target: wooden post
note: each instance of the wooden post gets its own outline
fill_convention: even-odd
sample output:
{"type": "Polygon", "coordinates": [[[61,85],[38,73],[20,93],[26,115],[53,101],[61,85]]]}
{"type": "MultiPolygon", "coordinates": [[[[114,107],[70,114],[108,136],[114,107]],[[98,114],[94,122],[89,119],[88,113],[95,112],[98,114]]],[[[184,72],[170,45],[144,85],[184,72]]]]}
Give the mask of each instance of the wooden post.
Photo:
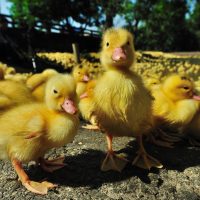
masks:
{"type": "Polygon", "coordinates": [[[80,63],[80,57],[79,48],[77,43],[73,43],[72,45],[74,57],[76,63],[80,63]]]}

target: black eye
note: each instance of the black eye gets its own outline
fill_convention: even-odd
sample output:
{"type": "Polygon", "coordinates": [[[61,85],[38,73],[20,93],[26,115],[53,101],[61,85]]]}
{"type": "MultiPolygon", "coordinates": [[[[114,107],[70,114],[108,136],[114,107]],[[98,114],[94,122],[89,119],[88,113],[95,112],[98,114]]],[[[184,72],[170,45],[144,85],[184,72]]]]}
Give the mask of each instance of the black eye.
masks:
{"type": "Polygon", "coordinates": [[[56,95],[58,92],[58,91],[54,89],[53,91],[56,95]]]}
{"type": "Polygon", "coordinates": [[[77,73],[80,74],[80,72],[77,73]]]}
{"type": "Polygon", "coordinates": [[[127,45],[130,45],[130,42],[128,40],[127,45]]]}
{"type": "Polygon", "coordinates": [[[182,75],[181,80],[187,80],[187,77],[183,76],[182,75]]]}
{"type": "Polygon", "coordinates": [[[109,46],[109,42],[107,42],[106,44],[107,48],[109,46]]]}
{"type": "Polygon", "coordinates": [[[190,88],[186,86],[182,87],[186,90],[188,90],[190,88]]]}

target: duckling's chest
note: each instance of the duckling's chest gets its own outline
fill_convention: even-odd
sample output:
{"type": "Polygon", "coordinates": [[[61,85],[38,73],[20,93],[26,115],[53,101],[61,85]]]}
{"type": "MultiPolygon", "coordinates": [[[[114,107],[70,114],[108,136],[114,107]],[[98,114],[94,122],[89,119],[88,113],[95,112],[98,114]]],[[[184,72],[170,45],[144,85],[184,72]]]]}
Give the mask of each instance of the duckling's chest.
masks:
{"type": "Polygon", "coordinates": [[[77,116],[61,114],[55,114],[50,113],[46,129],[47,129],[47,135],[46,139],[48,144],[53,147],[59,147],[64,145],[72,141],[77,133],[79,121],[77,116]]]}
{"type": "Polygon", "coordinates": [[[98,123],[105,129],[109,131],[110,130],[116,132],[116,135],[126,134],[127,135],[133,135],[133,129],[137,130],[137,123],[140,124],[144,117],[143,115],[143,111],[147,112],[150,107],[149,101],[145,102],[144,100],[148,98],[146,92],[142,93],[143,86],[141,82],[137,78],[129,76],[125,76],[120,74],[115,74],[112,76],[108,76],[99,84],[95,90],[95,100],[96,104],[95,107],[97,118],[98,123]]]}

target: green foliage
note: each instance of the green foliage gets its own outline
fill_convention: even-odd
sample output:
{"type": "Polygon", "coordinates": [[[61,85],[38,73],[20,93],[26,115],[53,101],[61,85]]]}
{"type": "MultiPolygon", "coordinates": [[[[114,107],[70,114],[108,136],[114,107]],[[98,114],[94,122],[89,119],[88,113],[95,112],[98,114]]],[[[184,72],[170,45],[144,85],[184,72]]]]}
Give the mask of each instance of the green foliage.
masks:
{"type": "Polygon", "coordinates": [[[117,15],[121,15],[126,21],[126,27],[135,34],[137,48],[144,49],[151,49],[169,51],[176,51],[193,49],[194,50],[198,49],[198,37],[200,40],[200,0],[134,0],[111,0],[107,1],[103,0],[42,0],[8,0],[13,3],[11,10],[14,17],[20,26],[33,27],[39,19],[45,29],[50,31],[52,25],[51,22],[61,23],[69,29],[73,31],[73,21],[80,23],[83,29],[87,26],[95,26],[100,30],[113,26],[113,20],[117,15]],[[189,4],[193,1],[194,9],[191,13],[189,9],[189,4]]]}

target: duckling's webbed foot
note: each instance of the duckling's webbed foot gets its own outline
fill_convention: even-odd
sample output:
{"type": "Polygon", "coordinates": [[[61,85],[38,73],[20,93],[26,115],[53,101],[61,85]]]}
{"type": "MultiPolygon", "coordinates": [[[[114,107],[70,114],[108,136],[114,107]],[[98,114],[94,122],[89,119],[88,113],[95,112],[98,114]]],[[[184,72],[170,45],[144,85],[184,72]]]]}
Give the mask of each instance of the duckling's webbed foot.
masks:
{"type": "Polygon", "coordinates": [[[12,159],[12,164],[18,175],[20,180],[26,189],[34,193],[43,195],[48,193],[48,189],[53,188],[58,186],[46,181],[40,182],[31,181],[28,176],[23,169],[21,163],[16,159],[12,159]]]}
{"type": "Polygon", "coordinates": [[[65,158],[64,157],[60,157],[58,158],[57,158],[51,160],[47,160],[42,158],[41,157],[39,161],[41,166],[43,170],[51,173],[66,166],[66,164],[64,162],[65,158]]]}
{"type": "Polygon", "coordinates": [[[112,170],[116,171],[121,172],[122,170],[126,165],[128,161],[128,160],[123,157],[124,156],[117,155],[113,152],[112,147],[112,139],[113,139],[112,135],[107,134],[106,136],[108,148],[108,152],[105,159],[104,160],[101,166],[101,170],[104,171],[112,170]]]}
{"type": "Polygon", "coordinates": [[[113,152],[108,152],[105,159],[104,160],[101,166],[101,170],[103,171],[107,171],[112,170],[120,172],[123,170],[126,165],[128,161],[128,160],[123,157],[119,155],[117,155],[113,152]]]}
{"type": "Polygon", "coordinates": [[[150,170],[152,167],[161,168],[164,166],[156,159],[148,154],[147,153],[145,149],[144,148],[142,140],[142,136],[140,136],[137,138],[139,145],[139,150],[138,150],[136,158],[133,160],[132,164],[137,166],[138,167],[145,169],[146,169],[150,170]]]}

